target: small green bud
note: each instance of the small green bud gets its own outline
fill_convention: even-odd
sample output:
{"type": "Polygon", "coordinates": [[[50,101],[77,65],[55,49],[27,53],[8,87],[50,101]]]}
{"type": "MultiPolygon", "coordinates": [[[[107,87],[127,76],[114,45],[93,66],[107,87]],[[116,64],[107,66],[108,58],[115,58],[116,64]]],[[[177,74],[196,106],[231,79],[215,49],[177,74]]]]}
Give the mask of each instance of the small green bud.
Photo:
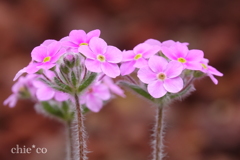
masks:
{"type": "Polygon", "coordinates": [[[195,78],[199,78],[204,76],[206,74],[200,71],[194,71],[193,75],[194,75],[195,78]]]}

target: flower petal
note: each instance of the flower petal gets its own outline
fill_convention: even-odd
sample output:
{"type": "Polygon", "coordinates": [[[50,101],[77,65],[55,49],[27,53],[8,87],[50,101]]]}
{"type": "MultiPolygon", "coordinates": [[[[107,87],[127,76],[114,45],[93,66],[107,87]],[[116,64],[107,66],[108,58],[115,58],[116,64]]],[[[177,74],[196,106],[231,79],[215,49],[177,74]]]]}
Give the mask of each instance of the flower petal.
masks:
{"type": "Polygon", "coordinates": [[[52,43],[54,42],[58,42],[57,41],[52,39],[47,39],[49,40],[45,40],[40,46],[45,46],[46,47],[52,43]]]}
{"type": "Polygon", "coordinates": [[[94,37],[90,40],[89,45],[89,46],[94,53],[97,54],[104,54],[106,51],[107,47],[107,43],[102,39],[97,37],[94,37]]]}
{"type": "Polygon", "coordinates": [[[212,66],[208,66],[208,72],[214,75],[219,76],[223,76],[223,74],[213,67],[212,66]]]}
{"type": "Polygon", "coordinates": [[[163,72],[167,66],[168,63],[166,59],[162,57],[158,56],[153,56],[149,59],[148,64],[149,66],[153,72],[158,72],[156,73],[160,72],[163,72]]]}
{"type": "Polygon", "coordinates": [[[56,63],[65,52],[66,54],[66,49],[63,48],[61,49],[52,57],[51,58],[50,62],[52,63],[56,63]]]}
{"type": "Polygon", "coordinates": [[[151,45],[161,46],[161,42],[155,39],[149,39],[144,42],[145,43],[151,45]]]}
{"type": "Polygon", "coordinates": [[[72,30],[69,35],[69,39],[76,44],[78,44],[78,45],[82,43],[86,42],[87,38],[86,32],[82,30],[72,30]]]}
{"type": "Polygon", "coordinates": [[[60,102],[65,101],[69,99],[69,94],[63,92],[57,91],[55,91],[55,97],[54,95],[55,100],[60,101],[60,102]]]}
{"type": "Polygon", "coordinates": [[[145,43],[141,43],[139,44],[136,46],[135,46],[133,50],[135,54],[142,54],[148,51],[152,46],[148,44],[145,43]]]}
{"type": "Polygon", "coordinates": [[[176,42],[172,40],[167,40],[162,42],[162,46],[169,47],[170,47],[176,44],[176,42]]]}
{"type": "Polygon", "coordinates": [[[120,75],[120,70],[117,64],[114,64],[106,62],[105,63],[101,63],[101,68],[103,72],[104,73],[108,76],[114,78],[120,75]]]}
{"type": "Polygon", "coordinates": [[[211,74],[208,74],[208,75],[215,85],[219,84],[218,83],[218,80],[211,74]]]}
{"type": "Polygon", "coordinates": [[[123,57],[122,60],[123,62],[127,61],[131,61],[134,60],[135,54],[132,50],[128,50],[130,51],[123,51],[122,53],[123,57]]]}
{"type": "Polygon", "coordinates": [[[99,112],[103,106],[103,103],[101,99],[91,94],[90,94],[86,96],[86,105],[91,111],[95,112],[99,112]]]}
{"type": "Polygon", "coordinates": [[[182,73],[183,69],[183,65],[179,62],[175,61],[170,61],[169,64],[168,64],[166,69],[165,72],[168,78],[173,78],[178,76],[182,73]]]}
{"type": "Polygon", "coordinates": [[[153,82],[148,85],[148,88],[147,86],[148,91],[152,97],[157,98],[163,97],[167,92],[165,88],[163,86],[163,81],[162,81],[157,80],[153,82]]]}
{"type": "Polygon", "coordinates": [[[175,54],[177,58],[182,58],[186,57],[189,51],[187,46],[179,42],[175,42],[177,43],[170,48],[173,48],[174,54],[175,54]]]}
{"type": "Polygon", "coordinates": [[[123,62],[120,67],[121,74],[122,76],[130,74],[135,70],[134,63],[135,65],[135,61],[131,61],[127,62],[123,62]]]}
{"type": "Polygon", "coordinates": [[[10,104],[9,105],[9,107],[12,108],[16,105],[18,98],[16,94],[14,94],[10,95],[6,100],[4,100],[3,104],[6,105],[10,104]]]}
{"type": "Polygon", "coordinates": [[[107,87],[107,86],[100,84],[95,86],[94,87],[94,95],[99,97],[100,99],[105,100],[109,100],[111,96],[108,88],[107,87]]]}
{"type": "Polygon", "coordinates": [[[76,44],[70,41],[63,41],[61,42],[62,46],[69,47],[78,48],[79,46],[79,44],[76,44]]]}
{"type": "Polygon", "coordinates": [[[140,69],[139,70],[137,75],[140,80],[144,83],[148,83],[147,84],[151,83],[157,79],[156,74],[157,73],[154,73],[149,67],[145,67],[140,69]]]}
{"type": "Polygon", "coordinates": [[[164,87],[168,92],[175,93],[179,92],[183,87],[183,82],[182,78],[178,77],[175,77],[177,78],[167,79],[165,80],[163,86],[164,84],[164,87]]]}
{"type": "Polygon", "coordinates": [[[106,51],[105,56],[107,61],[113,63],[118,63],[122,61],[122,52],[117,48],[113,46],[108,46],[106,51]]]}
{"type": "Polygon", "coordinates": [[[37,63],[34,63],[32,62],[27,66],[25,71],[29,74],[35,73],[41,69],[37,67],[41,64],[37,63]]]}
{"type": "Polygon", "coordinates": [[[125,97],[124,91],[117,85],[114,83],[112,79],[106,76],[105,76],[103,80],[104,84],[109,88],[111,92],[122,97],[125,97]]]}
{"type": "Polygon", "coordinates": [[[38,46],[34,48],[31,53],[32,60],[39,62],[41,62],[45,59],[44,58],[48,56],[48,54],[47,56],[48,51],[47,47],[43,46],[38,46]]]}
{"type": "Polygon", "coordinates": [[[177,57],[176,57],[174,48],[170,47],[162,46],[161,49],[162,53],[168,58],[172,60],[177,60],[177,57]]]}
{"type": "Polygon", "coordinates": [[[52,99],[55,93],[56,92],[52,89],[48,87],[43,87],[45,88],[39,88],[36,93],[36,95],[39,101],[46,101],[52,99]]]}
{"type": "Polygon", "coordinates": [[[86,59],[85,62],[86,67],[89,71],[93,72],[97,72],[98,73],[102,71],[100,65],[101,67],[101,62],[100,62],[96,60],[86,59]]]}
{"type": "Polygon", "coordinates": [[[136,64],[135,62],[134,67],[138,68],[142,68],[143,67],[148,66],[148,61],[147,60],[143,58],[138,58],[140,59],[136,60],[136,64]]]}
{"type": "Polygon", "coordinates": [[[96,55],[97,56],[89,47],[90,46],[82,45],[83,46],[79,47],[78,51],[88,58],[91,59],[96,59],[96,55]]]}
{"type": "Polygon", "coordinates": [[[97,30],[93,30],[87,33],[87,38],[86,42],[89,43],[90,39],[94,37],[99,37],[101,32],[100,31],[99,29],[95,29],[97,30]]]}
{"type": "Polygon", "coordinates": [[[190,62],[192,61],[188,62],[188,61],[185,63],[183,64],[185,65],[187,69],[192,70],[202,70],[202,66],[200,62],[194,61],[190,62]]]}
{"type": "Polygon", "coordinates": [[[18,71],[13,80],[14,81],[18,79],[22,74],[26,72],[26,67],[24,67],[24,68],[18,71]]]}
{"type": "Polygon", "coordinates": [[[57,42],[54,42],[47,46],[48,52],[48,56],[52,56],[51,57],[55,56],[55,55],[60,49],[62,47],[60,42],[56,41],[57,42]]]}
{"type": "Polygon", "coordinates": [[[186,60],[189,61],[198,61],[199,62],[203,60],[204,55],[203,51],[194,49],[193,50],[189,50],[188,55],[187,53],[186,60]]]}

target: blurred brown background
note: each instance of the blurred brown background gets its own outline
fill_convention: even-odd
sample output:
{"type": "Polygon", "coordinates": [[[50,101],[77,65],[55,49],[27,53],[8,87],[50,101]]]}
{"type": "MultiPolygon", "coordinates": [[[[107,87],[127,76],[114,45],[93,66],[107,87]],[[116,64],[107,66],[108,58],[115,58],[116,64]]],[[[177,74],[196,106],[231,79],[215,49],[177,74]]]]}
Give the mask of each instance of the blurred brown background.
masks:
{"type": "MultiPolygon", "coordinates": [[[[181,102],[176,102],[169,107],[166,116],[167,129],[166,129],[165,150],[167,154],[165,160],[240,160],[240,154],[240,42],[240,0],[169,0],[165,1],[155,0],[55,0],[0,0],[0,100],[1,104],[11,93],[12,79],[17,71],[29,63],[31,50],[46,39],[59,39],[67,35],[73,29],[83,29],[87,31],[99,28],[102,32],[101,36],[111,45],[115,45],[121,49],[130,49],[149,38],[154,38],[162,41],[170,39],[190,43],[190,48],[202,49],[205,53],[205,57],[210,60],[210,64],[225,74],[223,78],[219,78],[219,85],[214,85],[208,77],[196,82],[196,91],[190,96],[181,102]]],[[[88,147],[91,152],[88,160],[145,160],[150,159],[151,150],[150,141],[151,130],[154,122],[155,108],[129,92],[126,92],[127,98],[117,98],[104,107],[98,114],[91,113],[87,114],[85,123],[89,134],[88,147]]],[[[60,123],[35,113],[32,102],[20,101],[15,108],[9,108],[1,105],[0,110],[0,160],[64,160],[65,150],[65,138],[64,127],[60,123]],[[48,149],[47,154],[12,154],[9,150],[17,145],[30,147],[34,144],[38,147],[44,147],[48,149]]]]}

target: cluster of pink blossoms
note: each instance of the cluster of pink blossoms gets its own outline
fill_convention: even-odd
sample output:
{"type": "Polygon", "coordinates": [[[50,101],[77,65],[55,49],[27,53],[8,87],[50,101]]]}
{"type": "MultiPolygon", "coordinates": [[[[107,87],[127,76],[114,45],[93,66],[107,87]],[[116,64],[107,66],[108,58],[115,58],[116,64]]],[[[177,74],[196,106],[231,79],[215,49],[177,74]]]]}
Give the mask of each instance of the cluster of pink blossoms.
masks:
{"type": "Polygon", "coordinates": [[[14,79],[15,80],[24,73],[28,73],[26,77],[21,77],[13,87],[13,94],[3,104],[8,104],[12,107],[16,104],[16,100],[20,97],[23,89],[28,92],[30,97],[36,101],[47,101],[51,100],[60,101],[71,101],[74,94],[78,94],[81,105],[85,105],[92,111],[97,112],[102,108],[103,104],[111,98],[111,93],[124,97],[123,91],[111,79],[121,75],[132,79],[129,74],[136,72],[141,84],[137,83],[133,84],[146,91],[154,98],[159,98],[164,97],[167,93],[172,94],[176,94],[185,88],[189,80],[197,78],[197,75],[208,75],[216,85],[218,82],[214,76],[220,76],[224,75],[214,68],[208,65],[208,60],[204,58],[203,51],[194,49],[190,50],[187,43],[181,43],[170,40],[162,42],[153,39],[149,39],[133,48],[133,50],[122,51],[116,47],[108,45],[100,36],[100,30],[94,30],[87,33],[82,30],[72,30],[68,36],[63,38],[59,41],[53,40],[46,40],[40,45],[34,48],[31,53],[32,60],[29,65],[20,70],[16,75],[14,79]]]}

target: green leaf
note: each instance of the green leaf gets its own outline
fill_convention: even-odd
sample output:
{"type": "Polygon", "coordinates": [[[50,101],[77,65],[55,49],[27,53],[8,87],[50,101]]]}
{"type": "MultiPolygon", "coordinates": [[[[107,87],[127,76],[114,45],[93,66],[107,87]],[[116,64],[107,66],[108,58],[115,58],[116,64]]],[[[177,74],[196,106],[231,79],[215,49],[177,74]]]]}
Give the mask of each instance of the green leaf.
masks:
{"type": "Polygon", "coordinates": [[[78,91],[79,93],[83,91],[92,84],[95,79],[96,79],[97,75],[97,73],[91,73],[89,77],[79,86],[78,91]]]}
{"type": "Polygon", "coordinates": [[[63,119],[64,117],[63,113],[62,112],[57,106],[53,106],[51,105],[46,101],[42,101],[41,103],[43,107],[44,110],[48,113],[52,115],[63,119]]]}
{"type": "Polygon", "coordinates": [[[46,85],[51,86],[53,84],[51,82],[43,78],[39,78],[39,80],[46,84],[46,85]]]}
{"type": "Polygon", "coordinates": [[[53,87],[58,90],[60,89],[60,91],[67,92],[67,93],[71,93],[72,91],[71,87],[70,87],[59,80],[58,78],[54,77],[54,82],[60,87],[53,87]]]}
{"type": "Polygon", "coordinates": [[[154,101],[154,99],[147,91],[136,85],[121,81],[120,84],[126,87],[131,89],[132,90],[136,93],[151,101],[154,101]]]}
{"type": "Polygon", "coordinates": [[[64,113],[67,113],[69,111],[69,107],[66,101],[62,102],[62,109],[64,113]]]}
{"type": "Polygon", "coordinates": [[[74,87],[76,87],[77,83],[77,79],[75,74],[73,70],[71,73],[71,80],[74,87]]]}
{"type": "Polygon", "coordinates": [[[186,94],[190,91],[188,90],[191,90],[192,86],[190,84],[188,87],[178,93],[170,95],[171,100],[172,99],[177,98],[186,94]]]}
{"type": "Polygon", "coordinates": [[[65,100],[62,104],[62,111],[64,116],[64,120],[69,122],[73,120],[74,116],[74,112],[71,111],[67,102],[65,100]]]}

